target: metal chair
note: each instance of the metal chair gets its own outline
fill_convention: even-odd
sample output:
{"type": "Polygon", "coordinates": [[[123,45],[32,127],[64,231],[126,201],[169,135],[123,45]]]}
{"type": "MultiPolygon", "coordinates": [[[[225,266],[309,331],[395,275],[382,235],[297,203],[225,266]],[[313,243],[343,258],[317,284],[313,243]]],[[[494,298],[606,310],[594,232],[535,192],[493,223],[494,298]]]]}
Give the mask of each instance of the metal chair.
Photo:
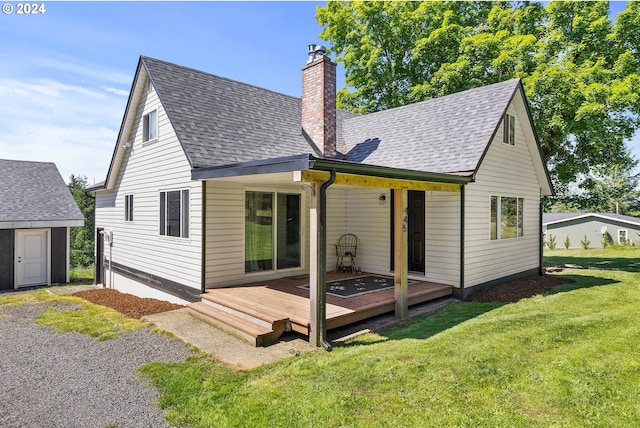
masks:
{"type": "Polygon", "coordinates": [[[348,233],[350,234],[344,234],[340,237],[336,246],[336,272],[347,272],[356,273],[360,270],[357,266],[356,261],[358,239],[356,235],[348,233]]]}

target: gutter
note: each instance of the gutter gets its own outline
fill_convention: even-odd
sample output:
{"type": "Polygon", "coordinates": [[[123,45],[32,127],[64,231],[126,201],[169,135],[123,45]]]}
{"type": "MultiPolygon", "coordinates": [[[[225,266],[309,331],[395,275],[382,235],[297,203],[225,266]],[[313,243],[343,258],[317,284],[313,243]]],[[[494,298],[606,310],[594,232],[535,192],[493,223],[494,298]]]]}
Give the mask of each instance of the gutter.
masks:
{"type": "Polygon", "coordinates": [[[357,163],[335,159],[316,158],[309,154],[304,154],[268,159],[258,160],[218,166],[191,169],[191,180],[204,180],[216,178],[235,177],[249,175],[311,170],[340,173],[378,177],[393,179],[415,180],[416,181],[446,183],[462,185],[475,181],[475,175],[467,176],[442,173],[428,172],[357,163]]]}
{"type": "Polygon", "coordinates": [[[381,166],[362,164],[344,161],[321,159],[311,159],[309,169],[321,171],[329,171],[333,170],[338,173],[345,173],[359,175],[363,175],[387,178],[446,183],[457,184],[463,185],[475,181],[475,175],[469,176],[462,176],[443,173],[427,172],[381,166]]]}

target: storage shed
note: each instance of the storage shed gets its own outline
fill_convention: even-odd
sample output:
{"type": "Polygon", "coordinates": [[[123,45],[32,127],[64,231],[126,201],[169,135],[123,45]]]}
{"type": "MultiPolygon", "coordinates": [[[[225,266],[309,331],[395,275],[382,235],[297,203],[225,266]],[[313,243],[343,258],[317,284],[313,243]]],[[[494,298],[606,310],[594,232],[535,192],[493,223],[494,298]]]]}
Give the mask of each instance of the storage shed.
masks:
{"type": "Polygon", "coordinates": [[[0,159],[0,291],[30,286],[69,282],[70,232],[71,227],[84,225],[84,218],[54,163],[10,160],[0,159]]]}

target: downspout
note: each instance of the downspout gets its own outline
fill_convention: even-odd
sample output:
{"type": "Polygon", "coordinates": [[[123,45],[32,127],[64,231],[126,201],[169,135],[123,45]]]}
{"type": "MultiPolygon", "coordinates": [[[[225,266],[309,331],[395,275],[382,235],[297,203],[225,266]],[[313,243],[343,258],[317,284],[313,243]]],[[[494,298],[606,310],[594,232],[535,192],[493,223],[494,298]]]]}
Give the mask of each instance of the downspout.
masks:
{"type": "Polygon", "coordinates": [[[465,185],[461,185],[460,194],[460,280],[460,295],[462,300],[466,299],[465,298],[464,287],[465,265],[465,185]]]}
{"type": "Polygon", "coordinates": [[[326,226],[326,189],[336,181],[336,174],[335,169],[331,169],[329,179],[320,186],[319,199],[320,210],[319,217],[319,230],[318,245],[320,249],[318,257],[317,276],[320,288],[320,298],[318,302],[320,316],[318,326],[320,332],[322,345],[325,350],[330,351],[333,345],[326,339],[326,226]]]}
{"type": "Polygon", "coordinates": [[[544,275],[543,262],[543,244],[542,233],[543,211],[543,198],[541,196],[539,206],[539,232],[538,236],[539,242],[539,272],[538,272],[540,276],[544,275]]]}
{"type": "Polygon", "coordinates": [[[206,225],[207,221],[206,214],[206,202],[207,204],[206,195],[207,193],[206,180],[202,180],[202,197],[201,202],[202,206],[201,211],[201,274],[201,293],[206,293],[206,225]]]}

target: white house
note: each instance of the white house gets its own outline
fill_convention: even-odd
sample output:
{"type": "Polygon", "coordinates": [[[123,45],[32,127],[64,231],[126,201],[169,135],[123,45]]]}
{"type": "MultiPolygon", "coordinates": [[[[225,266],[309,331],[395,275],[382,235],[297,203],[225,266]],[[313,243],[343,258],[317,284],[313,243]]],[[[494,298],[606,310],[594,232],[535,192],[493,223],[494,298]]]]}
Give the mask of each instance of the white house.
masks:
{"type": "Polygon", "coordinates": [[[84,226],[84,218],[54,163],[46,162],[37,162],[0,159],[0,290],[9,290],[28,286],[57,284],[69,282],[70,227],[84,226]]]}
{"type": "Polygon", "coordinates": [[[140,58],[106,181],[88,189],[96,191],[97,265],[104,267],[96,281],[130,293],[184,303],[196,301],[204,290],[309,274],[314,313],[314,293],[320,298],[325,272],[336,267],[332,246],[343,233],[354,233],[359,237],[358,262],[363,271],[395,276],[399,306],[406,309],[406,285],[408,278],[449,285],[451,294],[462,298],[481,288],[520,276],[541,273],[541,197],[553,192],[539,148],[521,81],[511,80],[373,114],[357,115],[335,108],[335,66],[320,49],[311,46],[309,60],[302,70],[302,98],[293,97],[144,56],[140,58]]]}

